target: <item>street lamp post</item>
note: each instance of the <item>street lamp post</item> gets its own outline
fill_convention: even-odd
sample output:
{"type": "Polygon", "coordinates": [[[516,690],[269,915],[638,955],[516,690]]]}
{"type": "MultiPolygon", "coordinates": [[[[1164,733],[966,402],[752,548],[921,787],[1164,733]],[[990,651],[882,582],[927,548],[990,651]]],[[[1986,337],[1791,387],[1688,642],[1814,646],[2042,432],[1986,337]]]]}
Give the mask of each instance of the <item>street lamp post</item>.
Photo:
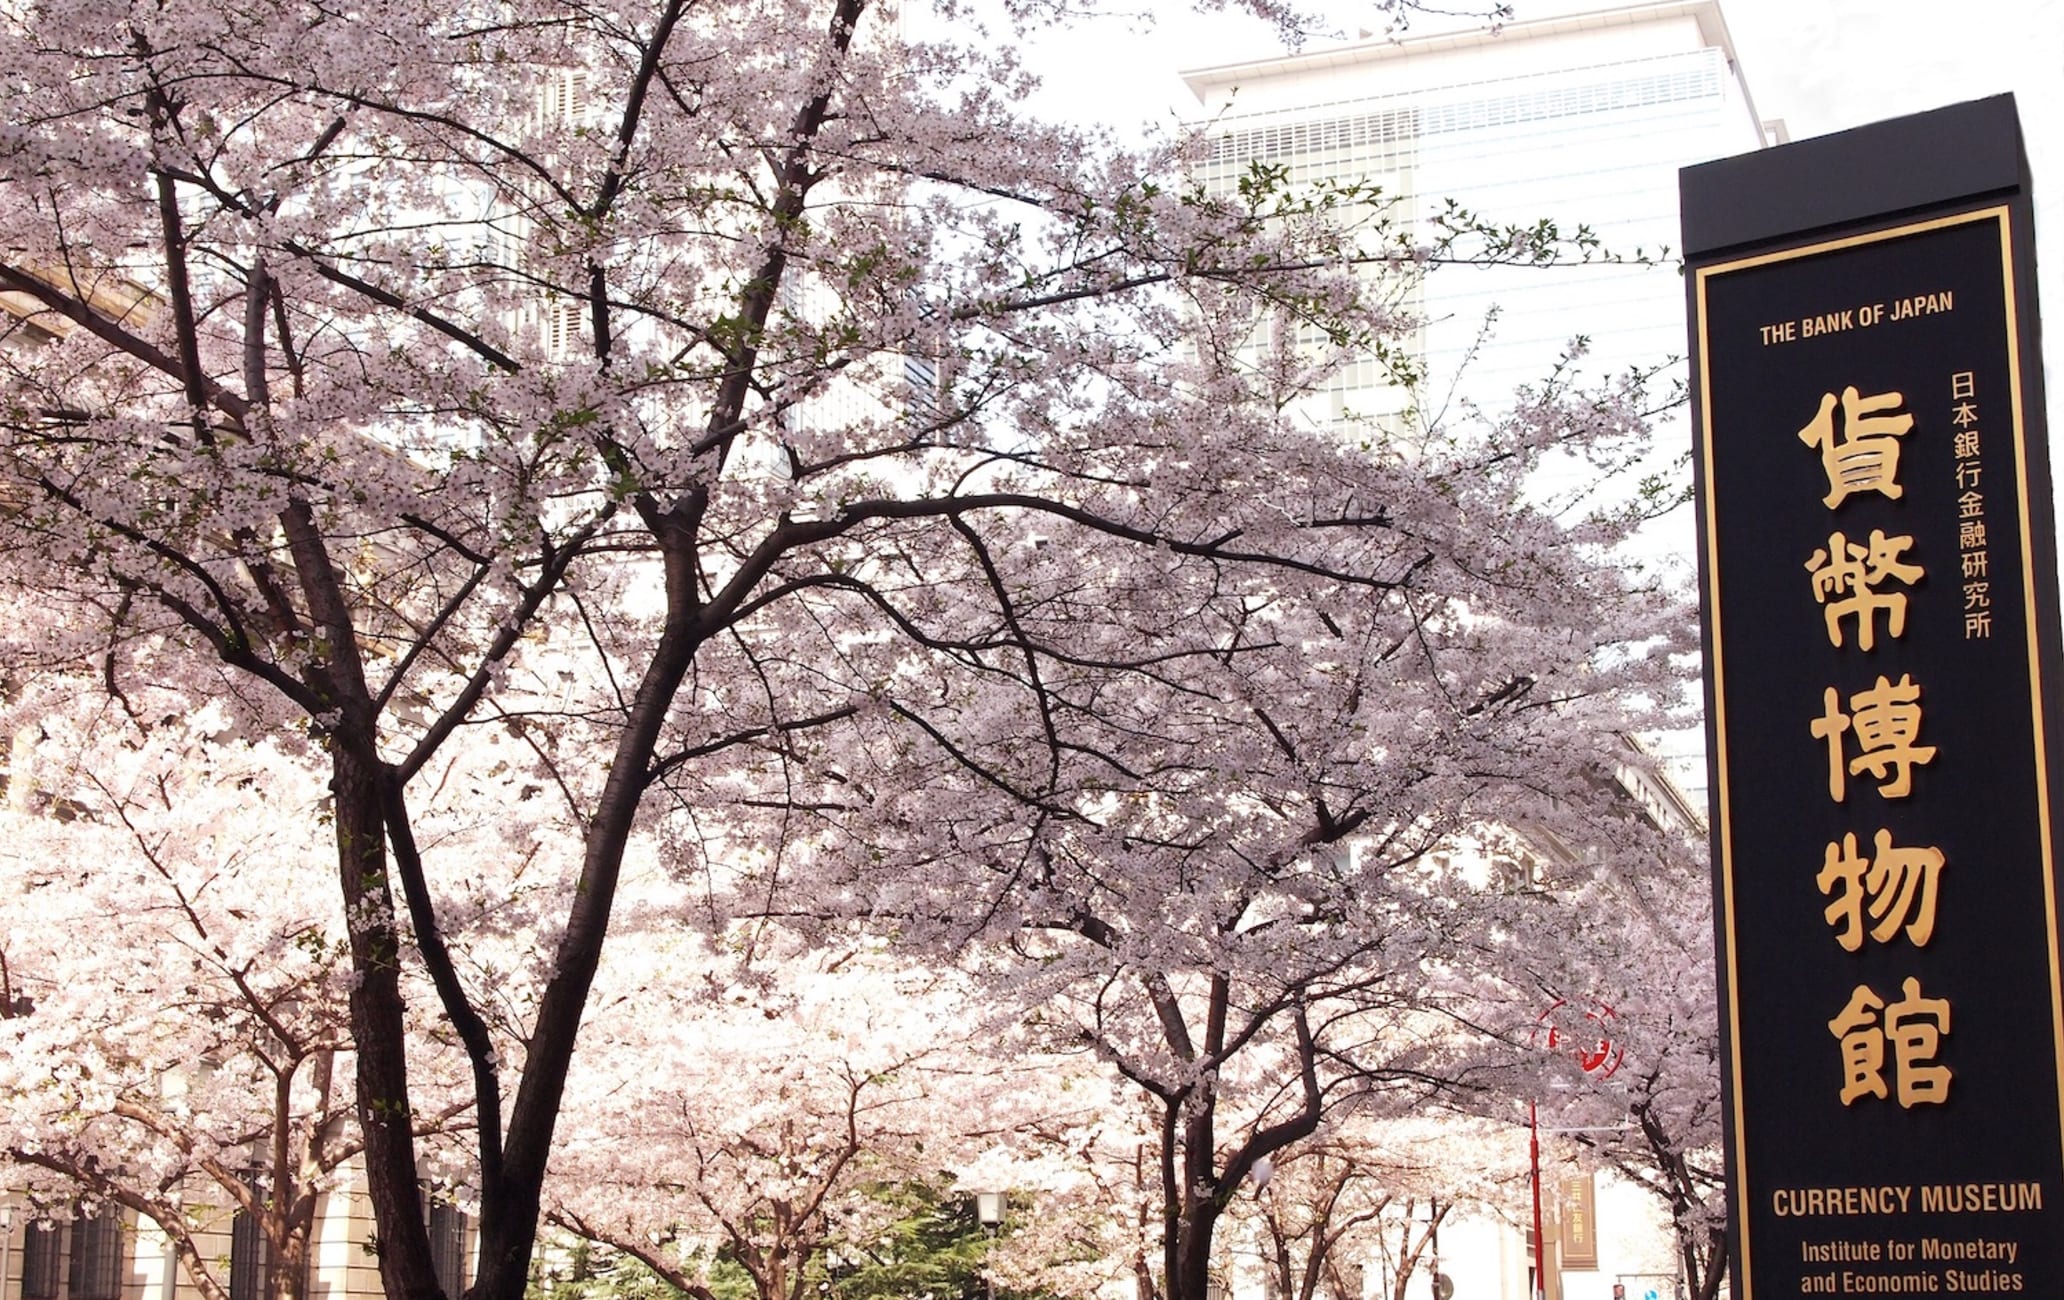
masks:
{"type": "MultiPolygon", "coordinates": [[[[982,1225],[989,1242],[992,1247],[998,1229],[1005,1219],[1006,1205],[1006,1194],[1002,1192],[978,1192],[975,1199],[978,1222],[982,1225]]],[[[984,1268],[987,1300],[995,1300],[995,1284],[992,1267],[985,1251],[984,1268]]]]}
{"type": "MultiPolygon", "coordinates": [[[[1529,1140],[1532,1194],[1534,1274],[1533,1300],[1545,1300],[1544,1222],[1541,1180],[1539,1135],[1541,1130],[1538,1124],[1537,1103],[1529,1100],[1529,1140]]],[[[1555,1134],[1605,1134],[1626,1132],[1634,1127],[1630,1121],[1612,1125],[1595,1126],[1551,1127],[1548,1131],[1555,1134]]]]}
{"type": "MultiPolygon", "coordinates": [[[[1573,1059],[1585,1075],[1595,1079],[1608,1079],[1618,1070],[1626,1050],[1611,1038],[1609,1028],[1616,1015],[1608,1004],[1598,1003],[1584,1017],[1599,1028],[1600,1034],[1596,1042],[1570,1050],[1561,1043],[1559,1031],[1550,1018],[1566,1001],[1558,998],[1537,1017],[1537,1028],[1546,1027],[1545,1041],[1541,1045],[1551,1052],[1564,1051],[1573,1059]]],[[[1533,1300],[1545,1300],[1546,1269],[1540,1172],[1537,1102],[1529,1098],[1529,1136],[1533,1209],[1534,1265],[1533,1300]]],[[[1550,1131],[1572,1133],[1610,1130],[1570,1128],[1550,1131]]],[[[1615,1130],[1629,1127],[1623,1124],[1614,1126],[1615,1130]]]]}
{"type": "Polygon", "coordinates": [[[1529,1100],[1529,1135],[1532,1201],[1534,1271],[1532,1292],[1533,1300],[1545,1300],[1545,1277],[1544,1228],[1540,1168],[1540,1153],[1537,1103],[1529,1100]]]}

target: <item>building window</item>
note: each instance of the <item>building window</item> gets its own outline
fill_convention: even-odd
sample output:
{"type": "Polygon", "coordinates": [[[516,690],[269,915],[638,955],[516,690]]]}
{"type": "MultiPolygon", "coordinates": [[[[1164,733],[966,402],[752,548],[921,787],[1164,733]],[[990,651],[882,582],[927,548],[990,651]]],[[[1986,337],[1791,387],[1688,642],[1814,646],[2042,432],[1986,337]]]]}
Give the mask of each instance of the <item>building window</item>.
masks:
{"type": "Polygon", "coordinates": [[[70,1300],[120,1300],[122,1251],[121,1227],[117,1212],[110,1208],[83,1214],[72,1222],[67,1294],[70,1300]]]}
{"type": "Polygon", "coordinates": [[[60,1282],[61,1238],[59,1225],[34,1220],[28,1225],[25,1235],[22,1260],[22,1300],[57,1300],[60,1282]]]}
{"type": "Polygon", "coordinates": [[[22,1300],[99,1300],[121,1300],[123,1244],[119,1209],[107,1207],[82,1213],[68,1224],[32,1221],[25,1232],[22,1263],[22,1300]]]}
{"type": "MultiPolygon", "coordinates": [[[[239,1208],[232,1217],[229,1268],[229,1300],[266,1300],[270,1294],[272,1242],[265,1232],[259,1216],[239,1208]]],[[[288,1279],[297,1294],[307,1297],[313,1247],[311,1241],[302,1255],[299,1280],[288,1279]]],[[[257,1174],[246,1175],[247,1184],[263,1203],[268,1197],[257,1174]]]]}
{"type": "Polygon", "coordinates": [[[458,1300],[465,1290],[468,1280],[466,1239],[468,1218],[464,1212],[448,1203],[432,1199],[429,1206],[428,1231],[434,1269],[440,1286],[449,1300],[458,1300]]]}
{"type": "Polygon", "coordinates": [[[230,1300],[261,1300],[266,1294],[270,1249],[269,1242],[256,1216],[240,1209],[235,1214],[232,1222],[229,1280],[230,1300]]]}

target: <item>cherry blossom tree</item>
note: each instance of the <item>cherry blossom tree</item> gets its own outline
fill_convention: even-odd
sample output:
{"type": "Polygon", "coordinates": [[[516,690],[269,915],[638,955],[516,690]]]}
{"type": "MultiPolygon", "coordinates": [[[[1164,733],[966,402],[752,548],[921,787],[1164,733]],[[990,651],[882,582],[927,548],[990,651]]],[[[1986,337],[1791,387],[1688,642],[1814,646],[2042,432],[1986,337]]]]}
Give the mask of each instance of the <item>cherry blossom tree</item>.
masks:
{"type": "MultiPolygon", "coordinates": [[[[46,1208],[116,1203],[162,1229],[184,1272],[209,1300],[229,1295],[226,1262],[202,1231],[225,1229],[230,1211],[246,1216],[266,1243],[264,1288],[276,1300],[300,1300],[317,1201],[360,1145],[338,1071],[349,1072],[348,963],[342,914],[320,871],[319,792],[306,765],[268,747],[223,743],[221,710],[162,720],[146,736],[125,720],[91,708],[43,717],[35,733],[15,740],[0,859],[9,888],[0,897],[0,1084],[9,1099],[0,1128],[0,1182],[46,1208]]],[[[131,699],[145,709],[177,702],[140,688],[131,699]]]]}
{"type": "Polygon", "coordinates": [[[1369,1125],[1343,1115],[1271,1168],[1271,1177],[1250,1197],[1237,1197],[1233,1211],[1270,1281],[1267,1292],[1290,1300],[1351,1299],[1374,1290],[1361,1271],[1381,1262],[1390,1300],[1405,1300],[1414,1279],[1433,1267],[1439,1228],[1456,1209],[1471,1210],[1503,1198],[1485,1183],[1484,1154],[1490,1136],[1485,1125],[1447,1112],[1369,1125]]]}
{"type": "MultiPolygon", "coordinates": [[[[1665,774],[1638,759],[1644,751],[1634,743],[1615,783],[1624,806],[1641,809],[1640,832],[1610,845],[1562,842],[1529,883],[1526,908],[1508,946],[1515,956],[1508,982],[1485,997],[1478,1014],[1495,1044],[1480,1061],[1492,1086],[1454,1099],[1474,1121],[1519,1130],[1533,1112],[1568,1157],[1587,1170],[1606,1170],[1654,1196],[1674,1239],[1674,1252],[1691,1296],[1713,1300],[1725,1281],[1728,1257],[1711,889],[1700,817],[1665,774]],[[1610,870],[1585,869],[1582,863],[1605,851],[1616,860],[1610,870]]],[[[1525,1213],[1508,1195],[1503,1213],[1519,1222],[1525,1213]]]]}
{"type": "Polygon", "coordinates": [[[643,934],[635,954],[605,964],[582,1063],[571,1082],[564,1140],[548,1188],[547,1219],[560,1228],[638,1259],[672,1285],[702,1300],[713,1300],[717,1261],[742,1268],[760,1300],[803,1300],[826,1278],[832,1252],[861,1259],[906,1211],[888,1189],[936,1185],[985,1150],[1013,1147],[1020,1132],[1061,1127],[1086,1101],[1047,1085],[1051,1072],[1034,1055],[999,1052],[949,974],[888,965],[865,947],[777,952],[779,972],[740,970],[678,938],[672,945],[643,934]],[[683,968],[703,971],[699,979],[679,981],[683,968]]]}
{"type": "Polygon", "coordinates": [[[1653,1195],[1667,1214],[1675,1240],[1677,1260],[1692,1300],[1716,1300],[1727,1276],[1731,1243],[1722,1157],[1722,1108],[1711,890],[1703,848],[1685,837],[1670,858],[1605,884],[1587,906],[1610,910],[1611,924],[1595,926],[1568,950],[1572,956],[1589,952],[1600,1000],[1615,1008],[1610,1031],[1623,1060],[1608,1080],[1587,1079],[1561,1093],[1561,1122],[1598,1131],[1583,1138],[1589,1157],[1653,1195]]]}
{"type": "MultiPolygon", "coordinates": [[[[1620,705],[1647,688],[1670,611],[1608,562],[1612,521],[1529,497],[1528,470],[1552,450],[1619,463],[1641,426],[1627,395],[1551,386],[1481,430],[1317,430],[1297,412],[1334,366],[1401,328],[1383,277],[1419,274],[1427,250],[1383,227],[1371,195],[1297,192],[1265,170],[1224,195],[1182,181],[1183,141],[1135,152],[1023,119],[1010,57],[902,37],[895,12],[871,0],[661,1],[636,12],[473,1],[337,9],[293,0],[44,0],[0,13],[9,125],[0,129],[0,287],[11,305],[0,485],[0,576],[29,616],[6,628],[10,719],[31,719],[87,692],[152,731],[146,687],[219,714],[237,743],[300,747],[328,781],[310,824],[328,833],[348,945],[354,1108],[390,1298],[439,1296],[421,1205],[418,1131],[444,1096],[433,1075],[447,1045],[469,1073],[481,1300],[514,1300],[524,1289],[570,1070],[627,862],[660,862],[706,892],[775,887],[840,855],[880,917],[955,879],[972,913],[909,937],[1033,936],[1106,1052],[1168,1107],[1168,1188],[1183,1228],[1166,1286],[1193,1300],[1217,1199],[1271,1149],[1309,1129],[1368,1004],[1387,1004],[1469,910],[1420,867],[1450,829],[1528,793],[1572,799],[1620,705]],[[1221,1161],[1215,1116],[1232,1053],[1256,1050],[1245,1129],[1221,1161]],[[1145,998],[1104,1025],[1092,954],[1145,998]],[[418,971],[443,1027],[413,1040],[406,980],[418,971]],[[1286,979],[1273,971],[1289,934],[1311,945],[1286,979]]],[[[1345,1078],[1432,1076],[1432,1042],[1345,1078]]],[[[1552,256],[1530,237],[1482,255],[1552,256]]]]}
{"type": "MultiPolygon", "coordinates": [[[[1597,622],[1662,634],[1603,570],[1584,570],[1581,546],[1543,542],[1532,563],[1557,554],[1573,563],[1535,589],[1493,563],[1494,580],[1445,597],[1336,595],[1298,612],[1255,590],[1255,612],[1220,631],[1225,654],[1150,672],[1118,698],[1044,651],[1076,619],[1080,567],[1054,545],[984,550],[1000,585],[1031,591],[1006,631],[1027,667],[1006,669],[988,649],[966,651],[957,680],[934,668],[922,712],[917,695],[822,733],[827,798],[807,808],[830,832],[815,852],[781,863],[796,911],[879,921],[922,950],[965,952],[1058,1045],[1086,1046],[1157,1110],[1161,1295],[1203,1295],[1218,1221],[1255,1170],[1280,1158],[1343,1107],[1395,1114],[1509,1081],[1508,1045],[1485,1021],[1522,983],[1536,1001],[1536,966],[1568,919],[1557,897],[1519,884],[1530,838],[1583,846],[1586,874],[1641,860],[1653,829],[1612,781],[1627,690],[1665,687],[1634,647],[1604,655],[1597,622]],[[928,764],[907,761],[926,737],[979,735],[948,719],[1009,716],[988,702],[996,692],[1025,692],[1040,702],[1039,730],[938,747],[928,764]],[[1577,649],[1559,668],[1547,647],[1577,649]]],[[[1422,448],[1384,499],[1451,481],[1422,448]]],[[[1523,528],[1522,476],[1487,514],[1523,528]]],[[[1404,529],[1402,566],[1425,555],[1423,523],[1404,529]]],[[[749,887],[777,897],[782,881],[751,873],[749,887]]],[[[1457,556],[1454,578],[1466,585],[1476,561],[1457,556]]]]}

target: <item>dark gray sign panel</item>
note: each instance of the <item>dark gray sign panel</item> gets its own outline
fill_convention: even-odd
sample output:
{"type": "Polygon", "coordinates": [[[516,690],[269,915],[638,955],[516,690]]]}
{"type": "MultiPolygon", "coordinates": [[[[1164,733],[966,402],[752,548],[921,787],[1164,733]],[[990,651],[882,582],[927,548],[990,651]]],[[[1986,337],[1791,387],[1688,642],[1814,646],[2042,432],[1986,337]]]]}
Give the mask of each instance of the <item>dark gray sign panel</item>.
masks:
{"type": "Polygon", "coordinates": [[[2027,205],[2011,101],[2002,98],[1685,172],[1714,847],[1737,1296],[2064,1293],[2064,978],[2060,978],[2054,833],[2055,583],[2027,205]],[[1775,230],[1758,188],[1824,185],[1836,176],[1848,189],[1790,204],[1805,230],[1775,230]],[[1942,149],[1959,159],[1950,192],[1929,197],[1911,168],[1942,149]],[[1988,151],[2012,170],[1971,165],[1988,151]]]}

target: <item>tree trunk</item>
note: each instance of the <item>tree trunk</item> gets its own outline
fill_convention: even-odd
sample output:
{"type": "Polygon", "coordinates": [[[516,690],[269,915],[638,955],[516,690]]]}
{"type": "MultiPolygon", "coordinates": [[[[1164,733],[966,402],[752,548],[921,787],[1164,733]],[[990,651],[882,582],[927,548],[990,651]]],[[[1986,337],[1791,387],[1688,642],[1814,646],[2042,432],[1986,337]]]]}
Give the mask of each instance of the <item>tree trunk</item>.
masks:
{"type": "Polygon", "coordinates": [[[273,1300],[303,1300],[308,1270],[308,1224],[289,1226],[282,1240],[269,1254],[265,1293],[273,1300]]]}
{"type": "Polygon", "coordinates": [[[1729,1226],[1706,1229],[1703,1251],[1687,1243],[1684,1253],[1690,1300],[1717,1300],[1730,1268],[1731,1220],[1729,1226]]]}
{"type": "Polygon", "coordinates": [[[357,1066],[357,1112],[363,1135],[366,1182],[375,1215],[379,1269],[387,1300],[442,1300],[426,1229],[416,1162],[405,1045],[404,1003],[400,989],[400,944],[388,876],[380,771],[369,739],[341,731],[332,738],[336,836],[341,884],[346,905],[355,980],[349,999],[357,1066]]]}
{"type": "Polygon", "coordinates": [[[1221,1209],[1214,1195],[1198,1194],[1200,1189],[1186,1187],[1184,1204],[1178,1220],[1175,1251],[1175,1271],[1170,1280],[1168,1300],[1206,1300],[1211,1282],[1211,1257],[1216,1223],[1221,1216],[1221,1209]]]}

